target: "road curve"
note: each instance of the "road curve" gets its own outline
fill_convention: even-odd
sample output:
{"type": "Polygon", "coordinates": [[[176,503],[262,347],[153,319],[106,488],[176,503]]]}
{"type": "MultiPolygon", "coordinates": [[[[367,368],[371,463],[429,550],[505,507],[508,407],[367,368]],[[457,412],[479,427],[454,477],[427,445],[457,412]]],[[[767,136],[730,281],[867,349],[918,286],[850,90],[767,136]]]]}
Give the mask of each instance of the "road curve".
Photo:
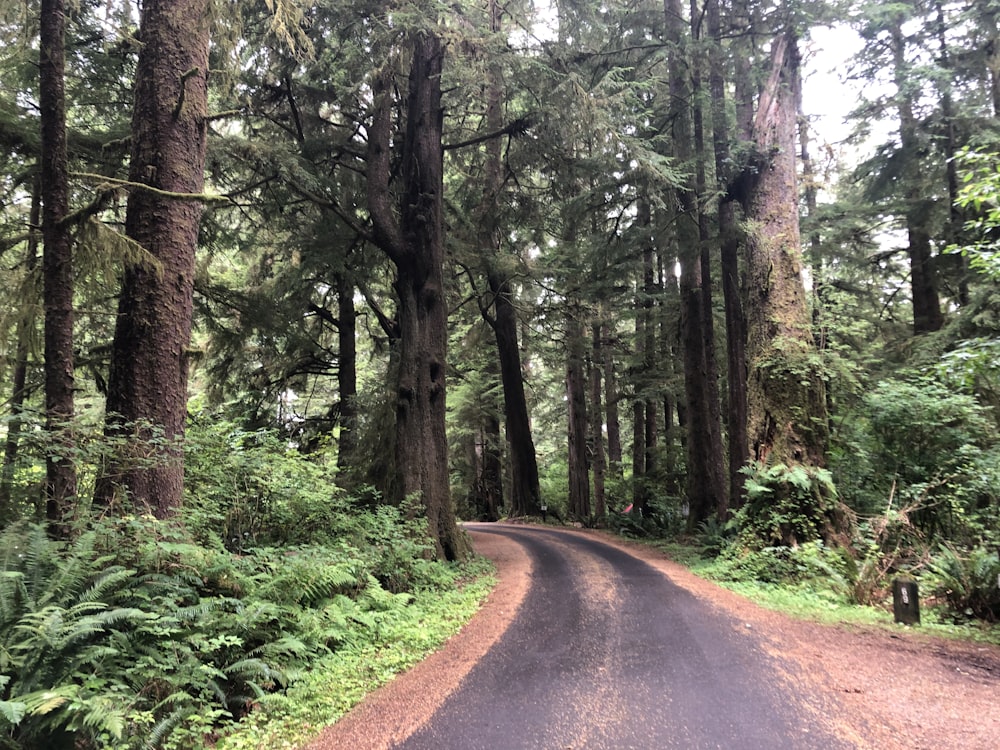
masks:
{"type": "Polygon", "coordinates": [[[719,607],[674,583],[658,562],[650,564],[629,553],[621,543],[580,531],[500,524],[467,524],[477,551],[496,561],[500,582],[473,620],[438,652],[370,697],[310,743],[309,750],[528,750],[608,750],[681,748],[774,749],[844,748],[869,746],[837,720],[837,709],[780,656],[781,645],[719,607]]]}
{"type": "Polygon", "coordinates": [[[849,746],[827,734],[800,705],[792,686],[776,676],[781,672],[742,623],[729,618],[671,582],[665,575],[623,550],[588,536],[544,528],[478,525],[476,532],[505,535],[521,544],[533,561],[531,584],[516,619],[425,724],[396,746],[401,750],[611,749],[710,748],[836,748],[849,746]]]}

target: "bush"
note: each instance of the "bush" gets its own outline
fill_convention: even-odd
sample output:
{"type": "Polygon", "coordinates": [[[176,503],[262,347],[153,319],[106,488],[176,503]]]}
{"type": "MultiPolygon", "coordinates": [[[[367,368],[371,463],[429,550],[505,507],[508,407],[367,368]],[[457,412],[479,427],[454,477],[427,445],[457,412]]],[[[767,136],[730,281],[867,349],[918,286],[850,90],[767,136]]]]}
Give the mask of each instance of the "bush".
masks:
{"type": "Polygon", "coordinates": [[[930,562],[925,580],[934,594],[943,598],[956,614],[993,621],[1000,619],[1000,552],[978,545],[963,555],[951,547],[942,547],[930,562]]]}
{"type": "Polygon", "coordinates": [[[755,462],[742,470],[745,475],[745,502],[735,514],[732,522],[738,533],[738,544],[754,549],[776,546],[793,547],[805,542],[823,540],[828,542],[842,535],[849,526],[849,519],[839,499],[830,472],[822,468],[805,466],[767,465],[755,462]]]}
{"type": "Polygon", "coordinates": [[[956,392],[930,380],[884,381],[865,399],[868,415],[870,473],[865,483],[882,501],[911,507],[911,521],[929,537],[943,535],[973,540],[997,513],[997,492],[998,456],[995,451],[996,433],[987,411],[970,396],[956,392]]]}

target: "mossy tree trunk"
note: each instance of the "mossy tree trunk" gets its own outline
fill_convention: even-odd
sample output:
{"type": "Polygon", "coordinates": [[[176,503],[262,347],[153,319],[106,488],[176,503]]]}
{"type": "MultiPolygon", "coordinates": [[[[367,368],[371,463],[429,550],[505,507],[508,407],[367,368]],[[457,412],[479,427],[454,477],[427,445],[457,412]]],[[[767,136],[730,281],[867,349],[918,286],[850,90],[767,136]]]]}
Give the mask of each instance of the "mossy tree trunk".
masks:
{"type": "Polygon", "coordinates": [[[118,458],[98,488],[98,501],[111,501],[117,486],[127,491],[135,503],[162,518],[173,514],[181,502],[183,475],[182,441],[187,408],[188,352],[191,335],[195,257],[202,206],[198,200],[180,197],[201,194],[204,185],[209,37],[208,0],[147,0],[143,3],[133,116],[130,181],[152,189],[133,188],[126,208],[126,234],[157,260],[158,268],[136,265],[126,268],[119,303],[108,386],[108,432],[130,434],[135,449],[145,451],[142,457],[126,455],[118,458]]]}
{"type": "Polygon", "coordinates": [[[754,124],[754,140],[758,154],[764,161],[746,198],[748,286],[747,294],[748,430],[751,457],[762,462],[823,466],[828,433],[824,382],[821,364],[814,346],[802,274],[795,147],[799,59],[795,35],[786,32],[773,41],[771,74],[762,93],[754,124]]]}
{"type": "Polygon", "coordinates": [[[450,492],[447,437],[445,432],[446,400],[447,313],[443,279],[444,245],[442,213],[443,171],[441,80],[444,53],[440,39],[428,29],[414,32],[410,38],[412,54],[403,134],[392,134],[392,116],[394,111],[392,71],[388,65],[374,80],[375,111],[369,135],[367,175],[368,205],[376,241],[396,267],[395,287],[399,304],[398,381],[396,385],[396,468],[403,497],[417,496],[422,504],[439,559],[463,559],[469,554],[468,542],[457,526],[450,492]],[[394,139],[401,144],[401,186],[398,211],[393,207],[391,150],[394,139]]]}

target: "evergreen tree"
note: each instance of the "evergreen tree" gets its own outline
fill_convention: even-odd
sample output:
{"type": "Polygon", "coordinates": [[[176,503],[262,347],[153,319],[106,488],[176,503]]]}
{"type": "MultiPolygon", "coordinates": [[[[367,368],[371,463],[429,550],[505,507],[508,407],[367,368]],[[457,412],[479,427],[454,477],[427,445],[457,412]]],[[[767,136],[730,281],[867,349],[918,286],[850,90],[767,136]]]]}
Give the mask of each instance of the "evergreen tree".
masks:
{"type": "Polygon", "coordinates": [[[153,461],[145,464],[130,456],[121,456],[106,474],[97,494],[101,502],[111,502],[116,486],[127,492],[135,503],[162,518],[174,514],[181,501],[183,470],[181,447],[187,413],[189,354],[192,321],[194,276],[205,162],[208,75],[209,21],[207,0],[153,0],[143,5],[140,32],[141,43],[132,120],[132,152],[129,172],[130,192],[126,217],[126,235],[156,258],[157,268],[130,265],[125,272],[114,339],[107,400],[109,434],[126,433],[153,450],[153,461]]]}

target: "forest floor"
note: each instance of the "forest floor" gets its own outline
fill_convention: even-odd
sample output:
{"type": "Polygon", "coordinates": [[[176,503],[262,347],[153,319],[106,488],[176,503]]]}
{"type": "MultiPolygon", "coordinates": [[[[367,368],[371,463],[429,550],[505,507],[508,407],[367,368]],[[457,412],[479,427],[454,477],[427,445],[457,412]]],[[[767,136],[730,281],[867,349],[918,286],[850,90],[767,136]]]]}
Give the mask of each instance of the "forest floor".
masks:
{"type": "MultiPolygon", "coordinates": [[[[916,628],[881,628],[846,624],[830,625],[800,620],[755,605],[739,595],[699,578],[655,549],[602,533],[599,538],[632,554],[666,574],[676,584],[751,628],[785,673],[773,677],[792,682],[805,707],[835,734],[860,748],[891,750],[990,750],[1000,747],[1000,647],[928,636],[916,628]]],[[[345,748],[364,750],[392,747],[424,723],[513,620],[530,583],[530,561],[516,543],[494,534],[472,533],[476,550],[496,563],[499,583],[475,618],[440,651],[372,695],[308,746],[314,750],[345,748]]],[[[583,530],[571,533],[598,534],[583,530]]]]}

